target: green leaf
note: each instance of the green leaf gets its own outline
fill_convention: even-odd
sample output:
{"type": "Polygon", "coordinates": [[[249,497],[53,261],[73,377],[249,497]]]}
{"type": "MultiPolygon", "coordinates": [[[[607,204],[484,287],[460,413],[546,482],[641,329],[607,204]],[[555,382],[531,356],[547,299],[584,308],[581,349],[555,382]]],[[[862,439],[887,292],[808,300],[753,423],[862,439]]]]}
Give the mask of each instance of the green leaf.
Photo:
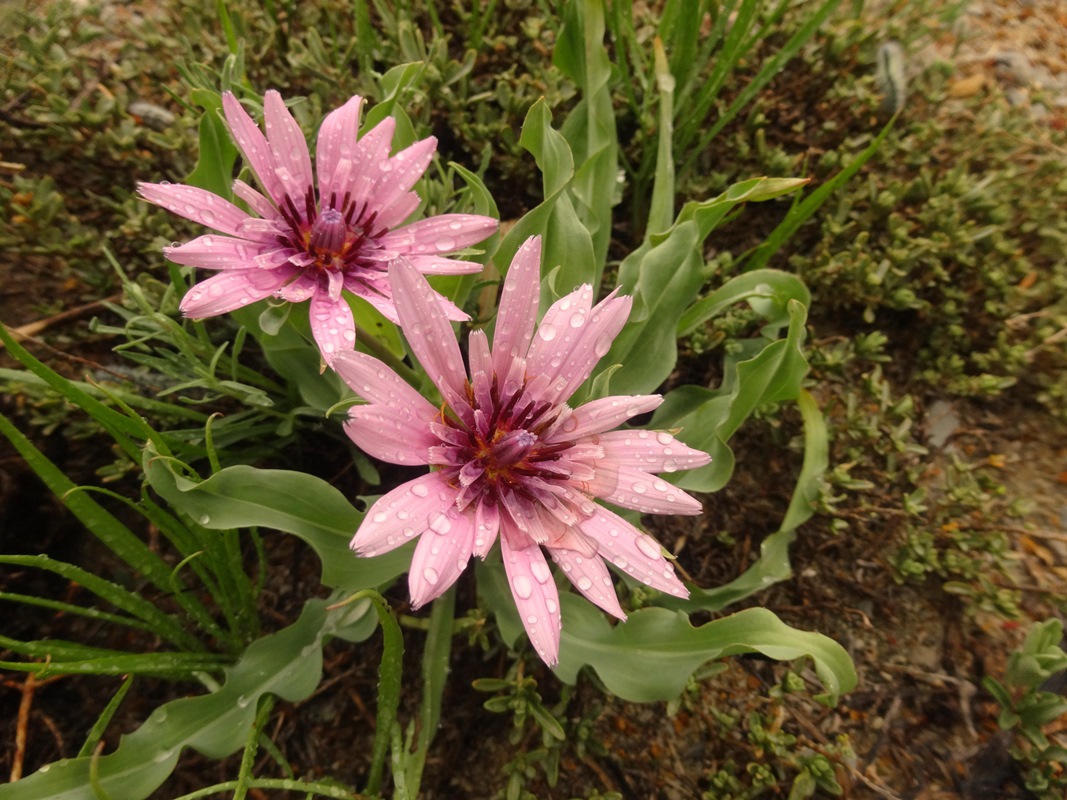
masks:
{"type": "Polygon", "coordinates": [[[801,382],[809,367],[801,348],[805,333],[806,306],[791,297],[785,304],[789,327],[785,338],[767,343],[763,338],[747,342],[739,357],[727,357],[722,384],[715,390],[694,386],[683,386],[670,392],[652,418],[651,428],[683,428],[680,438],[690,446],[707,451],[713,460],[709,465],[686,473],[677,480],[680,487],[704,492],[717,491],[728,481],[733,471],[734,455],[726,443],[750,414],[760,405],[796,398],[801,390],[801,382]]]}
{"type": "Polygon", "coordinates": [[[191,101],[204,110],[199,123],[199,157],[195,168],[186,178],[185,183],[207,190],[227,200],[232,200],[233,169],[238,152],[232,141],[221,115],[221,97],[218,93],[204,89],[194,89],[191,93],[191,101]]]}
{"type": "MultiPolygon", "coordinates": [[[[611,86],[612,64],[604,45],[605,24],[603,0],[585,0],[565,4],[564,21],[553,57],[554,63],[580,86],[581,96],[561,128],[573,154],[575,177],[571,189],[578,222],[591,236],[592,258],[590,264],[591,278],[576,283],[590,283],[595,289],[599,289],[611,233],[612,209],[619,197],[618,170],[618,143],[611,86]]],[[[573,253],[571,257],[577,259],[579,254],[573,253]]]]}
{"type": "Polygon", "coordinates": [[[804,180],[759,178],[735,184],[718,197],[698,203],[687,203],[670,229],[664,233],[650,235],[643,244],[623,261],[619,269],[619,285],[623,293],[633,296],[633,308],[626,326],[615,340],[610,351],[600,363],[603,370],[617,363],[623,365],[612,379],[613,390],[623,394],[642,394],[654,391],[672,371],[677,359],[677,338],[684,311],[693,301],[705,281],[702,252],[704,240],[732,210],[742,203],[772,199],[799,188],[804,180]]]}
{"type": "MultiPolygon", "coordinates": [[[[626,622],[612,625],[601,611],[582,597],[569,592],[559,593],[563,621],[559,664],[554,668],[558,676],[567,683],[575,683],[582,667],[592,667],[609,692],[634,703],[672,700],[683,691],[691,675],[706,662],[736,654],[756,652],[781,661],[812,657],[817,675],[828,691],[816,699],[832,702],[855,686],[857,679],[851,660],[842,646],[822,634],[793,629],[767,610],[754,607],[694,628],[684,612],[652,607],[633,611],[626,622]]],[[[513,646],[525,633],[513,602],[502,564],[478,565],[478,588],[496,617],[504,641],[513,646]]]]}
{"type": "Polygon", "coordinates": [[[690,676],[707,661],[754,651],[778,660],[791,660],[808,656],[814,659],[816,672],[828,691],[823,697],[831,702],[854,687],[857,679],[849,657],[841,646],[822,634],[792,629],[767,609],[753,608],[694,628],[685,614],[658,608],[647,608],[632,612],[626,622],[612,627],[600,611],[583,599],[569,593],[560,598],[564,617],[559,664],[555,670],[562,680],[573,684],[581,667],[591,666],[609,691],[628,701],[649,702],[674,699],[683,691],[690,676]]]}
{"type": "Polygon", "coordinates": [[[541,297],[541,312],[559,296],[582,284],[595,285],[595,259],[593,238],[579,217],[570,188],[575,178],[575,166],[570,146],[565,137],[551,126],[551,112],[543,98],[533,104],[525,119],[519,143],[532,154],[542,174],[544,201],[520,219],[503,238],[494,256],[495,265],[504,275],[518,249],[525,240],[535,234],[543,234],[542,257],[542,274],[551,274],[556,271],[541,297]]]}
{"type": "Polygon", "coordinates": [[[226,669],[225,685],[210,694],[172,701],[157,708],[136,731],[122,737],[115,751],[97,758],[82,757],[58,761],[15,783],[0,787],[1,800],[97,800],[93,782],[116,800],[141,800],[160,787],[173,770],[183,748],[191,747],[211,759],[220,759],[242,748],[248,731],[254,722],[259,698],[268,692],[292,703],[308,698],[322,679],[322,646],[327,637],[337,635],[356,642],[366,638],[374,631],[376,618],[369,613],[371,601],[328,612],[328,600],[309,599],[299,619],[287,628],[253,642],[236,665],[226,669]]]}
{"type": "Polygon", "coordinates": [[[690,612],[698,610],[716,611],[792,576],[789,549],[796,535],[796,529],[813,515],[825,473],[829,464],[829,442],[825,420],[811,395],[803,389],[798,397],[798,405],[804,421],[804,453],[803,464],[788,508],[779,529],[760,544],[760,557],[739,577],[722,586],[706,590],[693,587],[687,600],[664,598],[661,606],[690,612]]]}
{"type": "Polygon", "coordinates": [[[226,468],[200,483],[178,474],[175,460],[159,456],[150,445],[144,450],[143,467],[149,483],[168,503],[206,528],[220,530],[251,526],[271,528],[296,535],[313,548],[323,563],[322,583],[351,592],[384,585],[405,571],[410,562],[410,545],[373,558],[358,557],[349,550],[348,544],[363,517],[335,487],[309,474],[284,470],[264,470],[242,465],[226,468]]]}

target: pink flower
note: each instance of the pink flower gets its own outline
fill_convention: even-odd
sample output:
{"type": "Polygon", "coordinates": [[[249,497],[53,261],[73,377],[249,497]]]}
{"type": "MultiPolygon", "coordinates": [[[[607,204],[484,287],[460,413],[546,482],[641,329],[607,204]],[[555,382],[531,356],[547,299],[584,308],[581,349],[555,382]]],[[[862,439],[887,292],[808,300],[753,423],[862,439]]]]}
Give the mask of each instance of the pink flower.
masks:
{"type": "Polygon", "coordinates": [[[434,470],[383,495],[369,510],[351,545],[364,557],[383,553],[421,534],[409,572],[410,599],[416,608],[441,594],[457,579],[473,554],[484,559],[499,534],[504,565],[518,611],[536,651],[549,665],[557,663],[561,622],[558,593],[545,557],[546,551],[581,594],[606,611],[625,620],[604,561],[651,587],[682,598],[688,595],[656,541],[592,499],[596,497],[645,513],[700,514],[698,501],[650,473],[688,469],[709,463],[708,455],[679,443],[670,433],[612,429],[629,418],[656,408],[663,400],[659,395],[603,397],[573,409],[565,402],[587,378],[623,326],[631,309],[631,298],[611,295],[592,308],[593,289],[586,284],[553,304],[534,335],[539,296],[540,238],[532,237],[517,252],[504,283],[492,350],[483,330],[469,334],[469,379],[457,342],[426,281],[403,258],[390,267],[399,316],[410,347],[445,400],[443,409],[434,406],[381,362],[359,352],[342,353],[332,366],[367,404],[351,408],[345,431],[360,448],[383,461],[400,464],[430,464],[434,470]]]}
{"type": "MultiPolygon", "coordinates": [[[[222,314],[273,295],[289,302],[310,301],[310,324],[315,341],[327,363],[337,353],[354,347],[355,324],[343,290],[364,298],[394,323],[397,319],[387,272],[389,263],[403,256],[422,273],[444,275],[480,271],[480,264],[441,257],[487,238],[497,227],[495,219],[465,214],[440,215],[395,228],[416,210],[421,200],[411,189],[427,167],[437,145],[434,136],[424,139],[390,157],[395,121],[389,116],[357,141],[362,98],[356,96],[324,119],[318,136],[315,174],[305,137],[277,91],[267,91],[264,100],[266,137],[230,92],[223,94],[223,110],[232,137],[265,194],[237,179],[232,190],[255,213],[251,214],[210,192],[188,185],[139,184],[141,197],[222,233],[201,236],[183,245],[164,248],[164,255],[174,263],[221,271],[188,291],[181,304],[182,313],[196,319],[222,314]]],[[[453,303],[438,295],[434,297],[450,319],[468,319],[453,303]]]]}

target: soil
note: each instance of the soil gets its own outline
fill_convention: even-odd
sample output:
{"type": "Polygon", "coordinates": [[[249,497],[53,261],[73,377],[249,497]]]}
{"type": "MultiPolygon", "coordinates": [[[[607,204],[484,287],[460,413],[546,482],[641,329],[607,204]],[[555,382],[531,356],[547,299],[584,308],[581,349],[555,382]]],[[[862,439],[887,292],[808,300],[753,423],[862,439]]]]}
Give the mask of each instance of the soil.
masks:
{"type": "MultiPolygon", "coordinates": [[[[799,758],[825,754],[847,798],[987,799],[1029,797],[996,721],[999,710],[980,684],[985,675],[1000,675],[1031,621],[1056,615],[1067,590],[1067,437],[1030,406],[1008,399],[985,405],[928,396],[921,417],[931,451],[924,474],[929,492],[939,493],[955,456],[993,465],[1009,496],[1031,501],[1008,531],[1013,569],[996,579],[1021,592],[1022,622],[976,608],[943,589],[939,581],[899,583],[887,561],[905,533],[895,509],[855,504],[856,525],[837,535],[821,517],[804,526],[791,554],[796,577],[753,598],[792,625],[825,633],[844,645],[856,663],[861,683],[830,710],[810,699],[817,684],[809,670],[799,672],[809,691],[781,693],[788,666],[758,658],[731,658],[722,671],[698,681],[674,704],[632,705],[603,694],[588,679],[567,690],[544,667],[529,661],[547,706],[564,703],[571,730],[586,737],[563,753],[555,786],[532,766],[525,787],[535,796],[564,798],[616,792],[624,798],[727,798],[723,772],[763,764],[795,776],[799,758]]],[[[717,585],[741,573],[783,515],[798,465],[785,446],[800,426],[786,417],[779,427],[757,419],[738,436],[738,471],[727,489],[707,501],[704,521],[682,527],[649,518],[648,529],[679,557],[679,564],[701,585],[717,585]],[[726,547],[715,536],[725,530],[736,543],[726,547]]],[[[378,656],[373,643],[355,648],[336,641],[327,648],[323,682],[312,697],[299,705],[278,703],[266,728],[296,775],[360,784],[369,760],[378,656]]],[[[956,39],[939,43],[940,55],[953,54],[961,66],[959,96],[993,82],[1011,83],[1020,110],[1056,121],[1064,111],[1053,98],[1036,111],[1035,92],[1063,85],[1065,41],[1058,34],[1066,28],[1058,2],[1005,2],[975,3],[956,39]],[[1022,53],[1030,70],[1010,66],[1024,63],[1004,53],[1022,53]]],[[[487,655],[456,643],[444,717],[425,770],[424,798],[502,797],[507,765],[519,752],[531,753],[541,746],[540,734],[528,731],[510,744],[511,720],[481,707],[487,696],[470,687],[476,677],[503,677],[509,662],[498,648],[487,655]]],[[[73,756],[119,679],[63,677],[39,683],[21,673],[5,672],[0,687],[0,769],[6,778],[29,773],[58,758],[73,756]]],[[[37,356],[69,375],[113,365],[105,343],[79,335],[86,314],[102,313],[86,286],[37,262],[6,272],[0,295],[0,317],[11,327],[25,326],[37,356]],[[71,298],[66,315],[42,314],[61,293],[71,298]]],[[[107,558],[5,443],[0,445],[0,553],[42,552],[107,572],[107,558]]],[[[293,620],[305,598],[321,593],[316,557],[294,537],[270,536],[268,579],[262,608],[269,627],[293,620]]],[[[18,618],[4,622],[5,636],[103,642],[106,632],[49,610],[19,606],[18,618]]],[[[93,444],[35,430],[36,444],[77,482],[96,482],[95,471],[113,459],[93,444]]],[[[139,679],[106,738],[109,747],[161,702],[197,688],[139,679]]],[[[214,762],[187,751],[173,777],[153,798],[173,797],[236,775],[238,760],[214,762]]],[[[2,589],[78,601],[79,587],[28,571],[6,575],[2,589]]],[[[330,474],[350,497],[362,489],[352,474],[330,474]]],[[[25,410],[22,397],[4,397],[0,405],[6,414],[25,410]]],[[[460,585],[459,609],[474,605],[472,583],[460,585]]],[[[832,406],[837,388],[827,384],[816,389],[823,406],[832,406]]],[[[762,796],[787,797],[790,783],[783,780],[762,796]]],[[[998,516],[971,522],[1003,530],[1008,523],[998,516]]],[[[256,774],[274,775],[278,768],[264,755],[256,774]]],[[[414,715],[415,699],[404,698],[403,719],[414,715]]],[[[411,655],[404,674],[417,675],[418,665],[411,655]]],[[[1067,724],[1063,719],[1049,729],[1062,736],[1067,724]]],[[[403,610],[402,589],[390,598],[403,610]]]]}

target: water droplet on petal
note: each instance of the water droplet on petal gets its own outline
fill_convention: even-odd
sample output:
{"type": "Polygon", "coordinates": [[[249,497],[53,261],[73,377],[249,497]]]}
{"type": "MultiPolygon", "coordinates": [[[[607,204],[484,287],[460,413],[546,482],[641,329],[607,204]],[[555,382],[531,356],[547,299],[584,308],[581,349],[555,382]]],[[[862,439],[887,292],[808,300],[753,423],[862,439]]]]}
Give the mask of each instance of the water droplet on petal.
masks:
{"type": "Polygon", "coordinates": [[[428,490],[425,485],[420,483],[421,484],[415,484],[410,488],[411,493],[417,497],[424,498],[428,496],[428,490]]]}
{"type": "Polygon", "coordinates": [[[546,599],[546,608],[549,613],[554,614],[558,611],[558,606],[555,601],[551,599],[546,599]]]}
{"type": "Polygon", "coordinates": [[[548,323],[549,324],[542,324],[538,330],[538,336],[545,341],[552,341],[557,335],[558,331],[552,324],[548,323]]]}
{"type": "Polygon", "coordinates": [[[531,625],[537,624],[538,619],[535,614],[531,614],[526,617],[526,622],[531,625]]]}
{"type": "Polygon", "coordinates": [[[633,491],[639,494],[644,494],[647,490],[647,486],[643,483],[639,482],[635,482],[632,486],[633,491]]]}
{"type": "Polygon", "coordinates": [[[529,599],[532,594],[532,584],[529,578],[521,574],[515,578],[512,584],[513,591],[516,597],[523,600],[529,599]]]}
{"type": "Polygon", "coordinates": [[[652,559],[658,559],[661,554],[661,549],[657,543],[647,535],[639,535],[636,539],[636,546],[642,553],[652,559]]]}
{"type": "Polygon", "coordinates": [[[445,512],[438,512],[430,522],[430,529],[441,535],[448,533],[451,530],[452,526],[451,522],[445,512]]]}
{"type": "Polygon", "coordinates": [[[382,511],[378,511],[373,517],[373,522],[378,523],[384,523],[388,518],[387,512],[382,511]]]}
{"type": "Polygon", "coordinates": [[[206,514],[203,514],[199,516],[198,520],[201,525],[207,525],[211,522],[210,516],[206,514]]]}
{"type": "Polygon", "coordinates": [[[583,591],[587,591],[592,587],[592,582],[590,578],[584,575],[578,578],[577,583],[578,588],[583,591]]]}
{"type": "Polygon", "coordinates": [[[530,564],[531,573],[539,583],[544,584],[548,582],[551,577],[551,573],[546,563],[538,561],[530,564]]]}
{"type": "Polygon", "coordinates": [[[579,328],[584,324],[585,320],[585,313],[577,312],[571,316],[569,320],[569,323],[572,328],[579,328]]]}
{"type": "Polygon", "coordinates": [[[625,570],[629,566],[628,561],[624,558],[620,557],[615,560],[616,566],[625,570]]]}
{"type": "Polygon", "coordinates": [[[430,567],[426,567],[423,571],[423,578],[431,585],[436,585],[439,579],[439,575],[436,570],[430,567]]]}
{"type": "Polygon", "coordinates": [[[657,433],[657,441],[661,444],[666,446],[672,444],[675,438],[670,434],[662,431],[657,433]]]}

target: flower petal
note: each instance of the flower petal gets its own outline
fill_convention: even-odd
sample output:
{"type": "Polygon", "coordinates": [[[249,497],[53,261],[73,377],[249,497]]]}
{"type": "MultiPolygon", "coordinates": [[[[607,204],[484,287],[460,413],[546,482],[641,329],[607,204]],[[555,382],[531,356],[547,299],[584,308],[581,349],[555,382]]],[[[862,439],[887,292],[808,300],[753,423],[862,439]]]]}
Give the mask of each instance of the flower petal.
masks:
{"type": "Polygon", "coordinates": [[[314,180],[306,137],[281,97],[277,90],[267,90],[264,100],[265,124],[268,142],[277,174],[302,218],[307,219],[308,210],[304,199],[309,195],[314,203],[314,180]]]}
{"type": "Polygon", "coordinates": [[[625,430],[608,432],[597,435],[596,441],[604,450],[607,458],[622,466],[634,467],[645,472],[671,472],[696,468],[710,463],[711,457],[703,451],[691,448],[679,441],[671,434],[664,431],[625,430]]]}
{"type": "Polygon", "coordinates": [[[502,377],[507,374],[512,359],[526,357],[532,340],[538,311],[540,287],[541,236],[532,236],[521,245],[511,263],[501,292],[493,342],[493,359],[495,372],[502,377]]]}
{"type": "Polygon", "coordinates": [[[626,322],[632,303],[631,297],[609,297],[592,309],[588,308],[593,293],[590,287],[584,286],[559,300],[545,313],[527,358],[531,374],[544,375],[549,382],[549,387],[542,399],[549,402],[559,402],[568,399],[588,377],[596,363],[608,352],[615,337],[626,322]]]}
{"type": "Polygon", "coordinates": [[[198,319],[218,315],[250,304],[273,294],[295,274],[296,267],[281,267],[270,270],[258,269],[228,270],[197,284],[189,290],[181,302],[180,309],[187,318],[198,319]]]}
{"type": "Polygon", "coordinates": [[[280,215],[278,211],[267,197],[240,179],[235,179],[232,184],[234,195],[243,201],[260,217],[266,219],[277,219],[280,215]]]}
{"type": "Polygon", "coordinates": [[[559,608],[558,590],[551,576],[551,571],[539,546],[516,547],[515,541],[522,541],[522,534],[512,529],[505,523],[502,530],[501,545],[506,574],[519,615],[533,646],[543,660],[551,667],[558,662],[559,639],[562,623],[559,608]]]}
{"type": "Polygon", "coordinates": [[[249,269],[258,268],[254,259],[263,252],[262,246],[244,239],[209,234],[201,236],[179,246],[163,247],[163,253],[167,259],[177,264],[215,270],[249,269]]]}
{"type": "Polygon", "coordinates": [[[409,408],[374,404],[355,406],[349,410],[349,419],[345,424],[345,430],[349,437],[359,448],[375,458],[390,463],[405,465],[418,465],[427,464],[429,460],[429,448],[440,443],[426,425],[414,417],[409,408]]]}
{"type": "Polygon", "coordinates": [[[428,529],[420,539],[413,556],[409,572],[409,591],[413,608],[418,608],[439,596],[451,586],[462,573],[470,559],[473,541],[473,521],[471,516],[457,511],[455,507],[450,507],[439,512],[431,518],[428,529]]]}
{"type": "Polygon", "coordinates": [[[465,214],[444,214],[420,220],[392,231],[379,238],[381,247],[407,255],[427,255],[451,253],[483,240],[492,234],[497,228],[497,221],[488,217],[465,214]]]}
{"type": "Polygon", "coordinates": [[[484,560],[497,538],[500,526],[500,519],[499,506],[483,501],[477,503],[475,508],[473,554],[484,560]]]}
{"type": "Polygon", "coordinates": [[[549,440],[574,440],[578,438],[611,430],[632,417],[654,410],[664,401],[661,395],[635,395],[633,396],[611,396],[592,401],[576,408],[549,440]]]}
{"type": "Polygon", "coordinates": [[[622,620],[627,618],[620,605],[611,576],[601,556],[586,557],[574,551],[563,548],[549,548],[549,554],[580,593],[603,610],[622,620]]]}
{"type": "Polygon", "coordinates": [[[346,351],[338,354],[331,366],[354,392],[369,403],[382,404],[398,408],[403,407],[409,409],[414,425],[428,427],[438,414],[438,410],[415,389],[381,361],[369,355],[355,351],[346,351]]]}
{"type": "Polygon", "coordinates": [[[588,483],[590,493],[619,506],[636,510],[643,513],[696,515],[702,513],[703,509],[699,501],[666,481],[636,468],[616,465],[608,459],[602,463],[618,469],[607,470],[598,463],[597,478],[588,483]],[[600,484],[601,480],[610,481],[611,487],[600,484]]]}
{"type": "Polygon", "coordinates": [[[311,297],[309,317],[312,334],[326,362],[329,363],[337,353],[351,350],[354,346],[356,337],[354,318],[350,307],[344,297],[333,299],[320,287],[311,297]]]}
{"type": "Polygon", "coordinates": [[[224,92],[222,98],[223,109],[231,135],[250,169],[262,187],[278,207],[284,203],[284,187],[275,174],[275,166],[271,150],[263,133],[231,92],[224,92]]]}
{"type": "Polygon", "coordinates": [[[660,591],[679,597],[688,597],[688,591],[675,574],[673,568],[663,556],[660,544],[608,509],[600,506],[595,514],[581,523],[582,531],[598,543],[600,555],[613,563],[616,567],[637,580],[660,591]]]}
{"type": "Polygon", "coordinates": [[[410,263],[400,258],[391,265],[389,274],[394,293],[394,301],[403,330],[415,355],[448,404],[458,413],[469,407],[465,395],[466,376],[459,347],[451,327],[440,305],[440,297],[410,263]]]}
{"type": "Polygon", "coordinates": [[[456,490],[449,486],[440,473],[432,472],[403,484],[378,499],[367,512],[362,523],[352,539],[350,547],[360,555],[368,557],[390,551],[424,532],[440,512],[453,506],[456,490]]]}
{"type": "MultiPolygon", "coordinates": [[[[318,134],[316,150],[316,167],[318,176],[320,204],[324,207],[329,207],[331,195],[335,190],[332,183],[337,166],[342,159],[351,160],[355,157],[360,116],[364,99],[358,95],[353,97],[341,107],[332,112],[323,120],[318,134]]],[[[343,188],[338,194],[338,199],[343,198],[343,188]]]]}
{"type": "Polygon", "coordinates": [[[436,149],[437,141],[434,136],[418,141],[386,160],[380,161],[377,166],[380,174],[374,188],[373,200],[380,220],[388,214],[394,203],[400,200],[414,185],[423,174],[428,166],[436,149]]]}
{"type": "Polygon", "coordinates": [[[476,262],[457,259],[444,258],[439,256],[409,255],[408,259],[420,273],[427,275],[453,275],[477,273],[484,269],[484,265],[476,262]]]}
{"type": "Polygon", "coordinates": [[[143,198],[178,215],[224,233],[241,235],[241,224],[250,217],[247,213],[232,203],[208,191],[195,187],[182,184],[164,184],[138,183],[138,192],[143,198]]]}

